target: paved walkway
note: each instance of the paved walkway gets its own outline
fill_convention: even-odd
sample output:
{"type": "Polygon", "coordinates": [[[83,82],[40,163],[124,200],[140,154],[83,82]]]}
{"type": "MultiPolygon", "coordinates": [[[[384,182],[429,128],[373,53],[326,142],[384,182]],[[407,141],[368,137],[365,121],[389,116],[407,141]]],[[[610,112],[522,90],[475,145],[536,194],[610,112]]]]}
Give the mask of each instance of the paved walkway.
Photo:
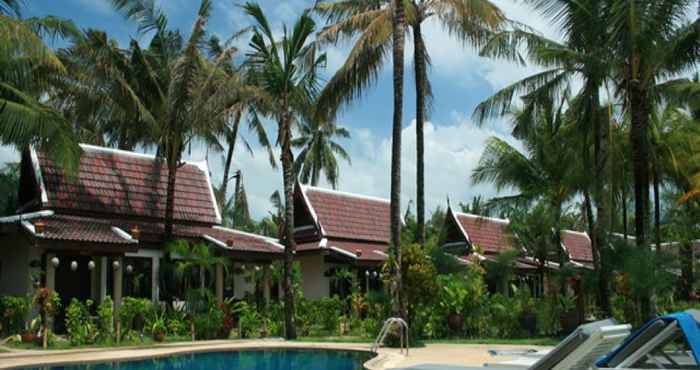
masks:
{"type": "MultiPolygon", "coordinates": [[[[278,348],[315,349],[370,351],[370,344],[346,343],[323,343],[289,342],[278,339],[268,339],[264,340],[230,340],[187,342],[153,345],[146,348],[132,347],[76,349],[74,350],[25,350],[13,349],[9,352],[0,352],[0,369],[8,369],[51,365],[55,366],[70,363],[95,363],[116,361],[133,360],[187,353],[255,349],[278,348]]],[[[451,366],[455,369],[462,367],[480,367],[483,363],[511,359],[507,357],[492,358],[487,351],[491,349],[545,348],[543,347],[507,345],[472,345],[450,344],[430,344],[425,347],[411,349],[409,356],[400,355],[398,349],[381,349],[378,356],[368,362],[365,366],[370,370],[400,369],[423,370],[436,370],[451,366]]]]}

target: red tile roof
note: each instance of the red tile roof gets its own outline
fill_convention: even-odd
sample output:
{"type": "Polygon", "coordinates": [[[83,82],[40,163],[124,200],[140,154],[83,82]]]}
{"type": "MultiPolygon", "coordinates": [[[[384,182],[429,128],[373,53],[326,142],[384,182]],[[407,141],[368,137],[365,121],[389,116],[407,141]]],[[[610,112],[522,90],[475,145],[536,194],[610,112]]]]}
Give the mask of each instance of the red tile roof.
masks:
{"type": "Polygon", "coordinates": [[[320,225],[323,237],[390,243],[390,205],[388,200],[352,194],[313,187],[301,186],[302,191],[315,218],[320,225]]]}
{"type": "MultiPolygon", "coordinates": [[[[25,228],[39,239],[76,242],[86,242],[87,245],[99,248],[100,244],[122,244],[131,246],[135,249],[142,246],[142,243],[162,243],[164,225],[160,223],[138,221],[106,219],[61,215],[46,216],[23,222],[25,228]],[[36,234],[34,225],[38,222],[42,222],[45,226],[43,234],[36,234]],[[136,226],[140,231],[139,240],[132,239],[133,230],[136,226]]],[[[219,246],[230,250],[235,253],[235,251],[276,254],[282,254],[284,247],[274,239],[227,228],[218,227],[182,225],[175,224],[173,232],[176,237],[205,242],[215,243],[219,246]],[[229,248],[226,244],[230,239],[234,245],[229,248]]]]}
{"type": "Polygon", "coordinates": [[[225,244],[230,240],[232,241],[232,245],[230,248],[234,251],[240,250],[248,252],[270,253],[281,254],[284,250],[284,246],[279,243],[274,239],[265,237],[236,230],[216,226],[202,231],[202,235],[207,235],[225,244]]]}
{"type": "Polygon", "coordinates": [[[495,254],[512,248],[507,228],[509,223],[509,220],[481,216],[456,212],[453,213],[471,245],[480,247],[483,253],[495,254]]]}
{"type": "Polygon", "coordinates": [[[370,262],[381,263],[387,259],[388,247],[385,243],[381,243],[360,241],[354,241],[330,239],[323,239],[319,241],[303,243],[297,245],[297,252],[326,250],[339,256],[356,260],[362,262],[370,262]]]}
{"type": "Polygon", "coordinates": [[[573,261],[580,262],[593,262],[592,246],[591,241],[587,233],[568,230],[562,230],[561,235],[561,240],[573,261]]]}
{"type": "MultiPolygon", "coordinates": [[[[45,191],[44,207],[49,208],[61,213],[82,214],[104,214],[111,218],[128,217],[140,217],[160,220],[164,219],[167,182],[167,167],[155,160],[153,156],[81,144],[83,151],[77,178],[73,180],[67,178],[62,169],[43,153],[37,153],[35,166],[39,169],[45,191]]],[[[208,172],[205,166],[188,163],[178,169],[176,183],[174,220],[182,222],[192,222],[208,224],[215,224],[221,221],[213,195],[208,172]]]]}
{"type": "MultiPolygon", "coordinates": [[[[137,242],[131,238],[121,230],[116,229],[110,221],[83,217],[60,215],[44,217],[22,222],[23,226],[34,235],[38,238],[43,239],[63,241],[116,244],[136,244],[137,242]],[[44,229],[41,234],[37,234],[36,225],[40,222],[44,224],[44,229]]],[[[90,244],[91,246],[98,247],[98,245],[90,244]]]]}

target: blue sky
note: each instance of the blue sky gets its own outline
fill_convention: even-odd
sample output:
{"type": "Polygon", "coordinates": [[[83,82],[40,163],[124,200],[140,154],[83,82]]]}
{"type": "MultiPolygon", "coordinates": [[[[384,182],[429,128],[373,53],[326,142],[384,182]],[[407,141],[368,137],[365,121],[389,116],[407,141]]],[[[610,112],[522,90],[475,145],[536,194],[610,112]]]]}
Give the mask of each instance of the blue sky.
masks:
{"type": "MultiPolygon", "coordinates": [[[[424,31],[432,61],[430,76],[434,92],[433,110],[426,131],[426,190],[428,210],[445,205],[447,196],[454,203],[468,200],[475,195],[493,196],[497,194],[491,185],[473,186],[469,180],[470,171],[475,167],[487,139],[494,135],[510,140],[507,121],[497,121],[478,127],[469,119],[476,104],[507,84],[532,73],[537,69],[477,57],[476,51],[466,48],[451,38],[436,23],[428,22],[424,31]]],[[[341,165],[340,190],[388,198],[389,191],[390,139],[392,112],[391,68],[385,68],[374,88],[338,117],[338,123],[351,131],[352,139],[344,142],[352,157],[352,165],[341,165]]],[[[132,38],[145,42],[150,38],[137,36],[135,24],[125,20],[111,8],[106,0],[31,0],[26,2],[24,16],[55,15],[73,20],[79,27],[103,29],[123,46],[132,38]]],[[[234,167],[242,170],[252,214],[257,218],[265,215],[270,208],[268,199],[273,190],[281,188],[281,173],[270,168],[262,149],[254,145],[254,157],[241,150],[236,151],[234,167]]],[[[410,59],[412,47],[409,40],[406,53],[407,63],[403,140],[402,201],[404,208],[415,195],[415,98],[410,59]]],[[[225,38],[250,23],[232,0],[212,0],[214,8],[208,30],[225,38]]],[[[282,22],[291,23],[303,9],[314,4],[309,0],[274,1],[264,0],[259,2],[276,30],[281,28],[282,22]]],[[[169,17],[169,24],[187,34],[192,24],[199,0],[159,0],[159,4],[169,17]]],[[[551,26],[534,12],[514,0],[493,0],[509,17],[528,24],[550,37],[557,37],[551,26]]],[[[197,160],[208,159],[215,182],[219,182],[222,166],[222,153],[209,153],[201,148],[195,148],[189,157],[197,160]]],[[[349,44],[326,49],[329,59],[327,74],[331,74],[343,63],[349,44]]],[[[8,161],[17,157],[10,148],[0,148],[0,160],[8,161]]],[[[274,137],[274,124],[269,124],[269,134],[274,137]]],[[[245,39],[240,46],[245,47],[245,39]]]]}

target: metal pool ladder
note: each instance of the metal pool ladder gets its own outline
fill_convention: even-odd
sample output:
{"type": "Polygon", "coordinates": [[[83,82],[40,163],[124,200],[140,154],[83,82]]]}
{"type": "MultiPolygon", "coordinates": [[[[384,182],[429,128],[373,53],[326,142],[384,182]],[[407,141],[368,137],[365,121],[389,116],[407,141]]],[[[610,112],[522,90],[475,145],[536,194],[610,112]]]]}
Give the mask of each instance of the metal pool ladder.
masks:
{"type": "Polygon", "coordinates": [[[394,325],[398,325],[400,329],[400,351],[408,355],[409,347],[409,329],[408,325],[404,319],[397,317],[392,317],[385,321],[379,334],[374,342],[371,351],[376,354],[378,350],[383,343],[388,333],[390,328],[394,325]]]}

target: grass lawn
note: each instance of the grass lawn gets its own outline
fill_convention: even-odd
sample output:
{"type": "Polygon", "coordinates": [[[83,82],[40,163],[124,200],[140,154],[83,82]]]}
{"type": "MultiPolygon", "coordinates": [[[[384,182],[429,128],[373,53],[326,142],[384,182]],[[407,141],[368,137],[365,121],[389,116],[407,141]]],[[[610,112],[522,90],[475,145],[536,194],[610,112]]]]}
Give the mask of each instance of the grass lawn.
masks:
{"type": "MultiPolygon", "coordinates": [[[[141,340],[122,341],[118,344],[115,342],[107,342],[78,346],[74,346],[65,340],[56,341],[47,349],[54,350],[70,349],[93,348],[116,347],[141,346],[148,346],[158,344],[166,343],[190,341],[192,337],[186,336],[169,336],[165,338],[164,342],[155,342],[151,337],[144,337],[143,343],[141,340]]],[[[25,349],[38,350],[43,348],[39,345],[32,343],[14,342],[6,343],[7,346],[18,349],[25,349]]]]}

